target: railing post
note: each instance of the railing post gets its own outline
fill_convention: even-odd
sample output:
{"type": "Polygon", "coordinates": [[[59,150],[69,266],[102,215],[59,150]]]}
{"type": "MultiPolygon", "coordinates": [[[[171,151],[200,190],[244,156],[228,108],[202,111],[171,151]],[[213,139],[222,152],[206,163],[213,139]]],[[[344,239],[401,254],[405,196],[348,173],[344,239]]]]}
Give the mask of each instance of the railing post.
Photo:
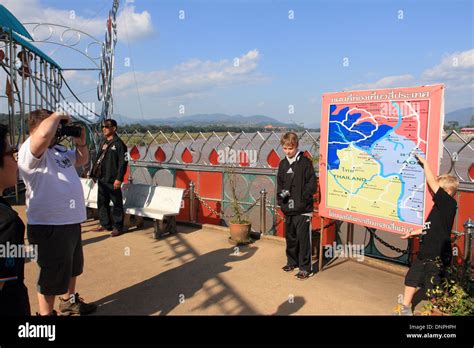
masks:
{"type": "Polygon", "coordinates": [[[266,233],[266,199],[267,193],[264,187],[260,192],[260,232],[262,235],[266,233]]]}
{"type": "MultiPolygon", "coordinates": [[[[464,261],[468,270],[470,270],[472,265],[472,235],[474,232],[474,221],[472,221],[469,217],[468,219],[464,224],[464,261]]],[[[471,271],[469,271],[471,276],[471,271]]]]}
{"type": "Polygon", "coordinates": [[[195,216],[194,212],[195,212],[194,206],[195,200],[195,195],[194,193],[195,185],[193,181],[190,181],[189,186],[189,196],[190,202],[189,206],[190,212],[190,220],[191,222],[195,222],[195,216]]]}

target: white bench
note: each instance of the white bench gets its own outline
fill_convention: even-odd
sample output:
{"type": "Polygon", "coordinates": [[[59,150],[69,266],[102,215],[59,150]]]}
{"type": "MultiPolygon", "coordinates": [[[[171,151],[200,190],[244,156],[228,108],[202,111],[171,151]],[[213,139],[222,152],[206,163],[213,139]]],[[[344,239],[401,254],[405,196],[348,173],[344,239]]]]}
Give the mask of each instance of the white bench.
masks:
{"type": "MultiPolygon", "coordinates": [[[[176,222],[175,217],[178,215],[182,205],[182,197],[185,189],[171,187],[147,185],[143,184],[123,184],[122,189],[124,210],[125,218],[124,225],[128,227],[130,226],[131,215],[139,217],[137,225],[141,225],[144,217],[151,218],[154,220],[155,238],[159,238],[165,233],[172,233],[176,232],[176,222]]],[[[87,208],[98,209],[98,185],[91,179],[80,178],[83,187],[85,204],[87,208]]]]}
{"type": "Polygon", "coordinates": [[[182,205],[182,200],[184,189],[171,187],[147,185],[141,184],[126,184],[122,187],[124,199],[124,208],[126,215],[126,224],[130,225],[130,215],[150,218],[154,220],[155,238],[159,238],[165,233],[172,233],[176,232],[176,215],[178,215],[182,205]]]}

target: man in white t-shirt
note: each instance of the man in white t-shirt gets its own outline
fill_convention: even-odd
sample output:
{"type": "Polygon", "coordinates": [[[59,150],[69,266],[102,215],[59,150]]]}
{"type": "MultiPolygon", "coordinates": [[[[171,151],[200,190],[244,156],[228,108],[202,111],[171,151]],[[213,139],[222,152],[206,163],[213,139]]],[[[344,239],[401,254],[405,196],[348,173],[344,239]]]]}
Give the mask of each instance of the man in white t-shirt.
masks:
{"type": "Polygon", "coordinates": [[[83,271],[83,256],[81,234],[81,223],[87,219],[82,186],[75,167],[84,166],[89,160],[89,153],[86,142],[85,130],[82,128],[80,137],[74,137],[75,151],[58,144],[57,132],[60,122],[70,122],[70,117],[63,113],[55,113],[42,109],[29,113],[28,123],[30,136],[22,145],[18,155],[18,167],[26,187],[26,211],[28,223],[27,232],[29,243],[38,245],[38,264],[40,268],[38,287],[39,315],[56,315],[54,308],[55,296],[60,295],[60,315],[84,315],[92,312],[98,307],[94,304],[86,304],[75,290],[76,279],[83,271]]]}

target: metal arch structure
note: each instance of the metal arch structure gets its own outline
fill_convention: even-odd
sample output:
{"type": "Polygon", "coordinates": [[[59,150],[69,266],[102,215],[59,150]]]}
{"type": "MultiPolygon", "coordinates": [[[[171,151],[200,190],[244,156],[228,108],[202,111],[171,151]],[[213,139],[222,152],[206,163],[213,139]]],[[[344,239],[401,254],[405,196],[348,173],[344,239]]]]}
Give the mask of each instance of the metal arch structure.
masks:
{"type": "Polygon", "coordinates": [[[27,28],[31,28],[29,31],[33,39],[34,43],[45,43],[59,46],[74,50],[78,53],[86,57],[91,63],[95,65],[95,69],[70,69],[66,68],[61,70],[99,70],[101,56],[92,56],[90,52],[90,47],[94,45],[99,46],[101,52],[104,44],[91,35],[81,30],[62,25],[51,23],[28,22],[26,23],[21,23],[27,28]],[[48,33],[47,37],[41,38],[39,31],[43,29],[47,29],[48,33]],[[55,34],[57,34],[59,41],[52,40],[55,34]],[[84,47],[78,48],[82,42],[83,46],[84,47]],[[73,37],[75,41],[70,42],[73,37]],[[67,33],[72,36],[67,37],[67,33]],[[86,40],[89,42],[84,42],[86,40]]]}
{"type": "MultiPolygon", "coordinates": [[[[73,50],[87,58],[93,66],[86,68],[65,68],[60,70],[61,81],[64,81],[65,87],[68,91],[83,107],[89,114],[89,118],[85,119],[73,110],[73,115],[81,118],[89,124],[95,124],[99,123],[103,120],[111,117],[113,112],[113,101],[112,88],[115,48],[117,40],[117,24],[116,19],[119,6],[119,0],[114,0],[107,19],[104,41],[100,41],[91,35],[81,30],[67,26],[50,23],[22,23],[26,26],[31,28],[33,42],[49,44],[58,46],[58,49],[62,47],[73,50]],[[63,75],[62,72],[69,70],[98,70],[97,93],[97,98],[102,104],[101,113],[97,114],[82,102],[70,87],[63,75]],[[91,52],[91,48],[95,46],[99,47],[100,55],[94,56],[91,52]],[[39,31],[45,28],[48,33],[46,37],[41,38],[39,31]]],[[[65,100],[64,95],[60,93],[61,100],[65,100]]]]}
{"type": "MultiPolygon", "coordinates": [[[[104,42],[100,41],[83,31],[69,27],[48,23],[28,23],[22,24],[2,5],[0,9],[4,22],[0,24],[0,73],[6,76],[6,82],[5,94],[0,97],[7,100],[8,120],[11,129],[16,130],[10,132],[11,143],[18,146],[26,137],[26,114],[38,108],[46,108],[52,110],[65,109],[75,119],[84,123],[89,129],[89,134],[94,135],[93,128],[104,119],[111,117],[113,110],[112,84],[115,47],[117,40],[117,32],[116,17],[119,4],[119,0],[114,0],[107,19],[104,42]],[[100,113],[96,113],[94,108],[85,104],[70,86],[62,73],[66,70],[98,70],[97,94],[98,100],[101,105],[100,113]],[[36,46],[37,43],[50,44],[70,49],[85,56],[92,65],[88,68],[72,68],[64,69],[49,56],[36,46]],[[38,38],[38,31],[45,28],[48,34],[45,38],[38,38]],[[95,45],[101,54],[94,56],[91,52],[95,45]],[[74,98],[74,102],[70,102],[64,94],[69,94],[74,98]],[[25,26],[29,27],[33,35],[29,33],[25,26]],[[58,40],[54,40],[57,33],[58,40]]],[[[92,139],[92,143],[96,143],[98,139],[92,139]]]]}

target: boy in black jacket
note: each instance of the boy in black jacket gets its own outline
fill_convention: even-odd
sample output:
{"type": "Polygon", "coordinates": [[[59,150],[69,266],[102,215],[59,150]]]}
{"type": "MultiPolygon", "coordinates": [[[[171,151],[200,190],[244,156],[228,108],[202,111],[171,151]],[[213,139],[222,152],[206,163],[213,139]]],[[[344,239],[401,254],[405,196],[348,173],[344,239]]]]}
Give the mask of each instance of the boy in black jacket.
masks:
{"type": "Polygon", "coordinates": [[[423,229],[403,234],[400,238],[405,239],[421,235],[420,248],[416,259],[412,264],[405,278],[405,289],[403,302],[397,305],[394,315],[413,315],[413,307],[422,300],[427,298],[427,290],[435,288],[440,283],[442,275],[443,268],[450,264],[452,256],[452,250],[450,238],[457,207],[457,202],[453,197],[457,191],[459,184],[458,180],[455,176],[445,174],[436,178],[431,171],[427,162],[424,158],[416,156],[424,169],[427,184],[432,192],[434,204],[432,209],[424,225],[423,229]]]}
{"type": "Polygon", "coordinates": [[[300,281],[309,278],[312,274],[311,235],[311,220],[313,209],[313,195],[316,190],[316,181],[315,174],[312,162],[304,156],[304,152],[298,152],[298,138],[296,133],[292,132],[286,132],[281,139],[281,144],[287,157],[280,161],[277,178],[277,202],[285,216],[285,229],[287,264],[282,268],[286,272],[290,272],[299,266],[299,271],[296,276],[300,281]]]}

